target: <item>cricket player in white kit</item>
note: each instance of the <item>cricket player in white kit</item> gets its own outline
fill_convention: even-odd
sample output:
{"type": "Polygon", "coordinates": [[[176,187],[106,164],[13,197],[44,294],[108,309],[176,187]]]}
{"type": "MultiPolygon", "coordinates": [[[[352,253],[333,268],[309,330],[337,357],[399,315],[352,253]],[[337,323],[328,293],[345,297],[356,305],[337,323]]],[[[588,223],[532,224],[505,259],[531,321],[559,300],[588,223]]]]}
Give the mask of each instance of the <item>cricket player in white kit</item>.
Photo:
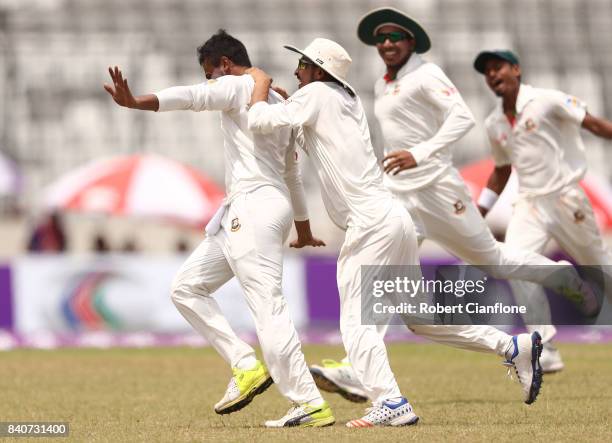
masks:
{"type": "MultiPolygon", "coordinates": [[[[225,414],[240,410],[274,381],[283,395],[296,405],[290,409],[291,418],[272,425],[309,427],[332,425],[335,420],[329,407],[322,398],[306,366],[300,343],[281,290],[283,245],[290,231],[292,217],[296,220],[298,240],[292,244],[298,247],[321,244],[310,232],[302,185],[293,146],[293,136],[290,128],[267,135],[254,135],[247,129],[247,111],[254,85],[253,77],[244,73],[251,65],[243,44],[221,30],[198,49],[200,62],[209,81],[200,84],[168,88],[155,94],[133,97],[118,68],[110,71],[115,86],[104,85],[118,104],[132,108],[163,112],[172,110],[221,111],[221,126],[224,136],[226,176],[226,197],[221,208],[207,227],[205,238],[180,269],[173,284],[172,299],[179,311],[196,330],[201,333],[231,366],[233,374],[224,398],[214,406],[217,413],[225,414]],[[255,358],[255,351],[235,334],[211,294],[234,276],[238,278],[253,317],[267,369],[255,358]]],[[[283,99],[273,91],[269,97],[270,103],[278,103],[283,99]]]]}
{"type": "MultiPolygon", "coordinates": [[[[557,90],[536,88],[521,82],[521,70],[517,56],[509,50],[482,51],[474,61],[475,70],[484,75],[488,87],[502,100],[486,119],[485,124],[495,164],[495,168],[477,203],[484,216],[492,207],[503,190],[514,167],[519,183],[519,194],[506,234],[506,243],[514,247],[541,253],[550,239],[555,239],[564,251],[582,265],[611,265],[612,258],[602,239],[596,224],[592,208],[579,183],[586,173],[586,161],[580,129],[585,128],[597,136],[612,139],[612,122],[589,114],[586,105],[581,100],[557,90]]],[[[515,298],[525,305],[544,313],[538,316],[544,319],[549,309],[547,297],[538,286],[525,282],[512,282],[515,298]]],[[[557,331],[553,325],[527,325],[528,330],[539,330],[545,345],[542,360],[551,370],[560,370],[564,367],[561,357],[550,341],[557,331]]]]}
{"type": "MultiPolygon", "coordinates": [[[[419,56],[430,48],[430,38],[420,25],[400,11],[393,8],[386,7],[373,10],[363,17],[358,26],[358,38],[368,45],[375,45],[388,70],[375,84],[375,113],[381,127],[384,140],[385,158],[384,183],[409,212],[413,219],[419,244],[426,238],[436,241],[454,255],[471,264],[477,265],[496,278],[523,279],[550,286],[549,274],[542,272],[542,266],[557,264],[538,254],[509,247],[496,241],[472,200],[465,184],[452,164],[451,148],[474,124],[474,118],[455,86],[438,66],[424,60],[419,56]]],[[[493,327],[485,333],[482,327],[412,326],[413,332],[438,342],[462,348],[503,354],[499,347],[500,336],[493,327]]],[[[312,365],[311,370],[319,387],[325,390],[338,393],[352,401],[366,401],[366,395],[353,373],[350,362],[345,358],[342,362],[325,359],[322,366],[312,365]]],[[[583,283],[571,266],[562,266],[569,270],[558,275],[566,281],[553,283],[553,289],[577,293],[581,292],[583,283]]],[[[378,330],[384,336],[388,327],[381,325],[378,330]]]]}
{"type": "MultiPolygon", "coordinates": [[[[389,364],[383,338],[375,326],[361,324],[361,265],[413,265],[418,269],[418,250],[415,231],[409,214],[384,185],[382,171],[377,162],[371,142],[365,113],[358,97],[346,80],[351,59],[344,49],[333,41],[317,38],[302,51],[290,45],[284,47],[303,55],[295,72],[301,88],[284,103],[272,105],[266,102],[271,79],[260,70],[253,73],[256,80],[252,106],[249,112],[249,129],[265,135],[284,128],[303,128],[303,148],[312,161],[321,185],[322,197],[330,218],[347,233],[338,260],[337,280],[340,298],[340,328],[345,348],[355,370],[356,376],[373,404],[364,417],[348,422],[348,427],[399,426],[414,424],[418,419],[408,401],[401,393],[389,364]]],[[[507,354],[508,363],[516,368],[525,385],[527,402],[535,401],[541,381],[541,373],[538,367],[539,335],[513,337],[491,328],[497,334],[499,354],[507,354]]],[[[452,334],[451,329],[440,332],[446,337],[452,334]]]]}

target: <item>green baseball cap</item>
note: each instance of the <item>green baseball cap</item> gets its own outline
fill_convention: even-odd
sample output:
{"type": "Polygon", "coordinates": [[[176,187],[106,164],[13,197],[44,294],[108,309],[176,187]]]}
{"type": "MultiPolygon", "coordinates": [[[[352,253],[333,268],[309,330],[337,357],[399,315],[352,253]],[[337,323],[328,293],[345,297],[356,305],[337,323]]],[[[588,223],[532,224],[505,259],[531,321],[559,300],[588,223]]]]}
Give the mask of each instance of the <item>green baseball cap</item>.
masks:
{"type": "Polygon", "coordinates": [[[403,29],[413,36],[415,40],[415,53],[422,53],[426,52],[430,49],[431,45],[429,37],[423,28],[415,21],[399,10],[391,7],[384,7],[372,10],[363,16],[359,22],[357,31],[358,37],[362,42],[368,45],[376,45],[375,35],[380,28],[385,25],[393,25],[403,29]]]}
{"type": "Polygon", "coordinates": [[[518,56],[509,50],[492,50],[490,51],[483,51],[479,53],[474,62],[474,66],[475,70],[482,74],[486,73],[485,72],[486,63],[491,59],[500,59],[508,62],[513,65],[520,65],[518,56]]]}

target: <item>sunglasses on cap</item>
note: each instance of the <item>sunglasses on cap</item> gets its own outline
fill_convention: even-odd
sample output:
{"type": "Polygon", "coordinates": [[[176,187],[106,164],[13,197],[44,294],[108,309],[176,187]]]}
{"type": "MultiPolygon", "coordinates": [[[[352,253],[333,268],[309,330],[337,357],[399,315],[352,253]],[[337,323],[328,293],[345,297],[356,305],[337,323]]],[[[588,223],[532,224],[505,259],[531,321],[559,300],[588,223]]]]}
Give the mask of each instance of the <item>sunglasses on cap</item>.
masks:
{"type": "Polygon", "coordinates": [[[394,43],[400,41],[409,39],[413,38],[408,33],[397,31],[386,33],[380,33],[375,36],[376,43],[380,44],[384,43],[388,39],[394,43]]]}
{"type": "Polygon", "coordinates": [[[298,61],[298,70],[302,70],[306,69],[307,66],[311,66],[315,64],[306,59],[303,58],[298,61]]]}

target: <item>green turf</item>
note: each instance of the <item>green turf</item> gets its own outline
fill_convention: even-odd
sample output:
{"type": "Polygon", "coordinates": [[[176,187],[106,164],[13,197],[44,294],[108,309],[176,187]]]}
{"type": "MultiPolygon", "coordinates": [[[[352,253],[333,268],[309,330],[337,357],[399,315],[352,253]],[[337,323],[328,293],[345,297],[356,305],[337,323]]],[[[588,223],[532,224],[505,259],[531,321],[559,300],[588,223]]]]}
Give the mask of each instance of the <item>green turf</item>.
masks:
{"type": "MultiPolygon", "coordinates": [[[[69,421],[71,426],[71,440],[120,442],[181,441],[259,442],[306,441],[317,443],[328,441],[377,441],[392,442],[402,440],[439,441],[560,441],[611,441],[612,393],[612,345],[560,345],[566,364],[566,371],[546,377],[540,399],[531,406],[522,404],[519,384],[506,378],[505,370],[495,356],[462,351],[431,344],[400,344],[389,346],[390,358],[403,393],[408,396],[421,420],[417,426],[395,429],[346,429],[343,423],[361,415],[365,406],[349,403],[332,393],[326,396],[335,412],[337,424],[331,428],[295,430],[269,430],[262,428],[263,420],[282,416],[289,406],[273,386],[244,410],[227,416],[218,416],[213,411],[213,405],[223,393],[231,372],[211,349],[81,350],[36,351],[22,350],[0,353],[0,421],[69,421]]],[[[306,346],[305,351],[308,361],[315,362],[324,357],[342,357],[340,347],[306,346]]]]}

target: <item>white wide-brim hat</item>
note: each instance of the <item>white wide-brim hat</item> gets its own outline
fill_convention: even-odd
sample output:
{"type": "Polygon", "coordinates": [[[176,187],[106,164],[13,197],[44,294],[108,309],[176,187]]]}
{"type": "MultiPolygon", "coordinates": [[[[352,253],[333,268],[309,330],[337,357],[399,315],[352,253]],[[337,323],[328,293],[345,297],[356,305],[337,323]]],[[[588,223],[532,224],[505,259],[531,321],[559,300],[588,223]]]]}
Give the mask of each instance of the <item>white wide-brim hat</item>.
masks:
{"type": "Polygon", "coordinates": [[[348,83],[346,79],[352,60],[348,53],[344,48],[334,41],[322,38],[316,38],[303,50],[291,45],[284,45],[285,48],[303,55],[320,67],[330,75],[341,83],[354,95],[356,95],[354,88],[348,83]]]}

